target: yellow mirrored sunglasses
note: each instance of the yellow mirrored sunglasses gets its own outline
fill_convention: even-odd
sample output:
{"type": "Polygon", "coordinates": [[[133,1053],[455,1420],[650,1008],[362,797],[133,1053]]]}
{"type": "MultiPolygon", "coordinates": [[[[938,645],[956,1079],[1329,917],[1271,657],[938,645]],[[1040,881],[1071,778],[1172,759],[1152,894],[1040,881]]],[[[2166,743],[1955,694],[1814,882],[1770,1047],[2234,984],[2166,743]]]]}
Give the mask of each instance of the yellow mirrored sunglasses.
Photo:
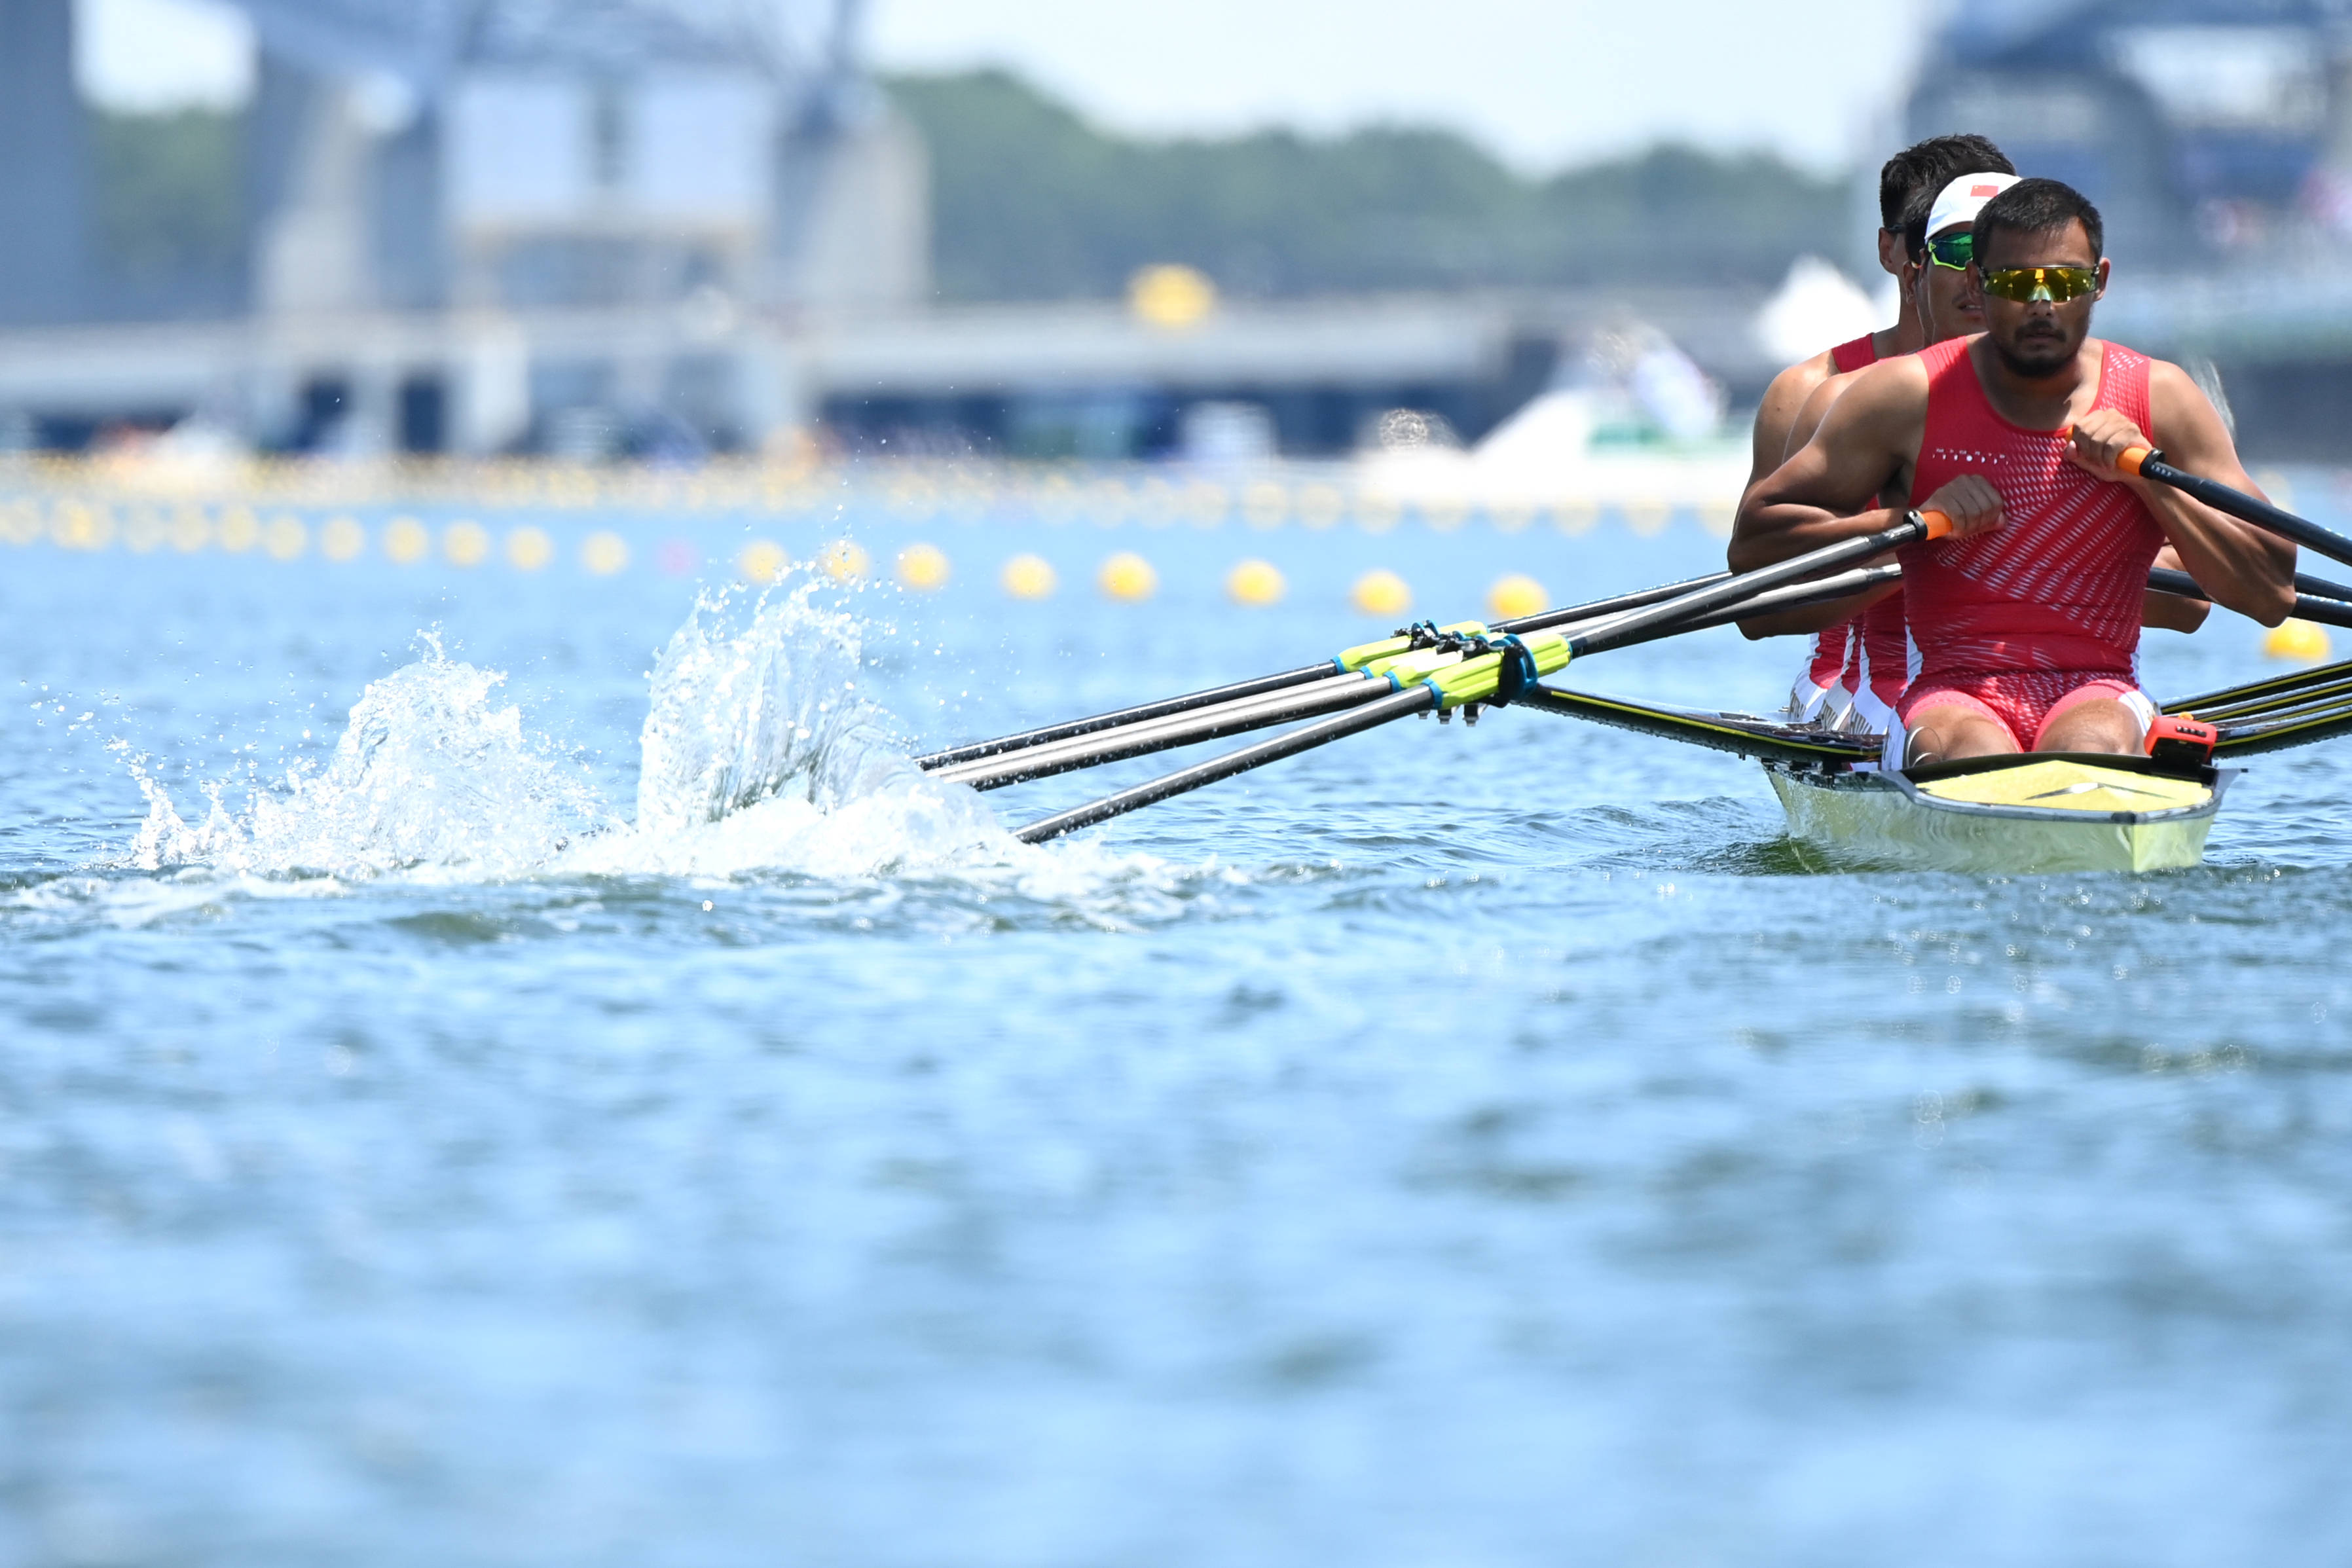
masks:
{"type": "Polygon", "coordinates": [[[2026,267],[1987,270],[1980,275],[1985,292],[2017,302],[2048,301],[2059,304],[2096,291],[2097,268],[2075,267],[2026,267]]]}

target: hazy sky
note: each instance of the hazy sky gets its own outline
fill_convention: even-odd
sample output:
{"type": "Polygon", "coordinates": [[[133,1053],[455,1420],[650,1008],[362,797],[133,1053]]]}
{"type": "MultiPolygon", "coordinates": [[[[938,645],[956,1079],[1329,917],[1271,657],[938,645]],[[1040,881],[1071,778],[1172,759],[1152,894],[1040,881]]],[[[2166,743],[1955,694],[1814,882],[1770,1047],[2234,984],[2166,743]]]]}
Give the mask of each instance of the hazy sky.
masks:
{"type": "MultiPolygon", "coordinates": [[[[1673,135],[1718,146],[1765,145],[1819,166],[1875,157],[1885,118],[1906,79],[1932,0],[870,0],[871,52],[884,68],[941,68],[989,63],[1019,68],[1109,126],[1152,131],[1219,131],[1276,122],[1328,131],[1383,118],[1440,123],[1465,130],[1524,166],[1541,169],[1673,135]]],[[[81,0],[84,87],[104,101],[140,107],[235,98],[245,81],[245,28],[217,0],[81,0]]]]}
{"type": "Polygon", "coordinates": [[[926,68],[992,61],[1016,66],[1109,124],[1159,130],[1216,131],[1276,121],[1327,129],[1387,117],[1460,126],[1526,166],[1543,167],[1673,135],[1717,145],[1767,144],[1811,163],[1846,162],[1861,152],[1905,84],[1930,7],[1927,0],[1183,0],[1153,5],[1110,0],[873,0],[873,51],[885,66],[926,68]]]}

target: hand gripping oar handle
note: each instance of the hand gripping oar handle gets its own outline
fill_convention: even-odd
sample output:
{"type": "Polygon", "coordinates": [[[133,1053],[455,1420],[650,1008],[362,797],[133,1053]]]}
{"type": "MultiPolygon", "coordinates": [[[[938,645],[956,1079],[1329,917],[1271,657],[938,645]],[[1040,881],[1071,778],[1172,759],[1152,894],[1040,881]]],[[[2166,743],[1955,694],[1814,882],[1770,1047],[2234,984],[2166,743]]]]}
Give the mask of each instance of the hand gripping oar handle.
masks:
{"type": "Polygon", "coordinates": [[[2160,450],[2142,447],[2127,449],[2117,460],[2118,469],[2178,489],[2207,506],[2281,536],[2341,563],[2352,564],[2352,538],[2285,511],[2244,492],[2175,467],[2163,460],[2160,450]]]}
{"type": "Polygon", "coordinates": [[[1871,534],[1818,549],[1774,565],[1742,573],[1654,606],[1632,612],[1568,639],[1571,658],[1651,639],[1658,632],[1680,628],[1721,609],[1753,599],[1761,592],[1870,559],[1907,545],[1945,537],[1952,530],[1948,517],[1938,511],[1913,511],[1900,523],[1871,534]]]}

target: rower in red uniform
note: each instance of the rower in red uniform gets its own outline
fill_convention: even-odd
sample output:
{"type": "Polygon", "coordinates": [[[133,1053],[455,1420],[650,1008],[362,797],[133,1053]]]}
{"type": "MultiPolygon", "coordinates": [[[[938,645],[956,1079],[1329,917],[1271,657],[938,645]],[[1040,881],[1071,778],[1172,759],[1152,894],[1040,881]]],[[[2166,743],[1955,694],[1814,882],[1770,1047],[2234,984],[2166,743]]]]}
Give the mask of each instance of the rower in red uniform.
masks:
{"type": "MultiPolygon", "coordinates": [[[[1927,341],[1912,286],[1916,246],[1906,243],[1906,225],[1923,220],[1937,194],[1961,174],[1982,171],[2014,173],[2014,167],[1994,144],[1979,135],[1949,135],[1927,139],[1900,152],[1882,165],[1879,192],[1882,225],[1877,237],[1881,267],[1902,282],[1895,324],[1834,347],[1779,372],[1759,407],[1753,434],[1750,484],[1779,467],[1794,447],[1789,439],[1792,425],[1813,392],[1834,375],[1853,372],[1891,356],[1914,352],[1927,341]]],[[[1813,719],[1832,698],[1843,709],[1862,686],[1860,638],[1849,647],[1848,627],[1842,620],[1816,632],[1805,670],[1799,676],[1790,704],[1794,717],[1813,719]]]]}
{"type": "Polygon", "coordinates": [[[1921,662],[1889,728],[1887,759],[1892,766],[2032,750],[2137,752],[2154,707],[2138,690],[2135,667],[2147,570],[2166,543],[2213,599],[2270,625],[2293,607],[2293,547],[2169,489],[2119,472],[2115,460],[2131,446],[2161,445],[2173,465],[2243,490],[2252,487],[2219,415],[2183,371],[2089,336],[2092,311],[2109,277],[2099,214],[2081,194],[2053,180],[2024,180],[1994,198],[1975,219],[1970,272],[1982,295],[1987,331],[1870,368],[1835,402],[1811,441],[1744,497],[1728,557],[1744,570],[1890,525],[1900,510],[1867,509],[1881,495],[1911,499],[1952,519],[1949,536],[1901,551],[1909,625],[1921,662]]]}
{"type": "MultiPolygon", "coordinates": [[[[1916,667],[1899,587],[1884,591],[1853,609],[1852,602],[1741,624],[1750,637],[1808,629],[1832,616],[1835,622],[1816,634],[1807,672],[1798,682],[1791,712],[1844,730],[1883,732],[1916,667]],[[1825,670],[1828,652],[1843,649],[1843,668],[1825,670]]],[[[1902,281],[1927,345],[1982,330],[1981,304],[1968,272],[1972,222],[1986,204],[2018,180],[2014,175],[1982,170],[1961,174],[1907,214],[1902,236],[1907,258],[1902,281]]],[[[1809,442],[1831,406],[1861,374],[1858,370],[1828,378],[1811,393],[1791,427],[1789,448],[1791,453],[1809,442]]]]}
{"type": "MultiPolygon", "coordinates": [[[[1828,635],[1843,637],[1847,649],[1843,678],[1820,706],[1818,719],[1837,728],[1883,732],[1918,665],[1917,652],[1908,635],[1901,589],[1880,590],[1855,611],[1854,600],[1741,623],[1751,638],[1810,630],[1829,619],[1838,623],[1828,635]]],[[[1906,277],[1928,347],[1983,329],[1982,304],[1968,266],[1972,256],[1974,219],[1992,198],[2018,182],[2015,176],[1987,172],[1961,175],[1905,225],[1905,241],[1912,259],[1906,277]]],[[[2142,624],[2188,632],[2199,629],[2210,608],[2205,601],[2147,591],[2143,594],[2142,624]]],[[[1860,377],[1859,371],[1832,376],[1811,392],[1790,429],[1791,454],[1811,440],[1834,401],[1860,377]]],[[[2179,559],[2168,545],[2156,564],[2179,570],[2179,559]]],[[[1800,694],[1811,685],[1810,679],[1800,681],[1800,694]]]]}

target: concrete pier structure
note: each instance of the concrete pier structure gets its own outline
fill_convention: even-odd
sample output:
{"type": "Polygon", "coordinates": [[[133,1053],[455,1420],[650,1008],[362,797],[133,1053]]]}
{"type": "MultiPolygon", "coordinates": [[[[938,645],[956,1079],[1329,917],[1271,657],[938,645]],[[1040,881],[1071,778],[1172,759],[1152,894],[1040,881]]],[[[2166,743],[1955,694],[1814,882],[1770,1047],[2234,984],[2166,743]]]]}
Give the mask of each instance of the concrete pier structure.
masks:
{"type": "Polygon", "coordinates": [[[89,257],[89,162],[87,129],[73,78],[73,0],[0,0],[0,325],[66,320],[83,315],[97,303],[85,298],[82,286],[89,257]]]}

